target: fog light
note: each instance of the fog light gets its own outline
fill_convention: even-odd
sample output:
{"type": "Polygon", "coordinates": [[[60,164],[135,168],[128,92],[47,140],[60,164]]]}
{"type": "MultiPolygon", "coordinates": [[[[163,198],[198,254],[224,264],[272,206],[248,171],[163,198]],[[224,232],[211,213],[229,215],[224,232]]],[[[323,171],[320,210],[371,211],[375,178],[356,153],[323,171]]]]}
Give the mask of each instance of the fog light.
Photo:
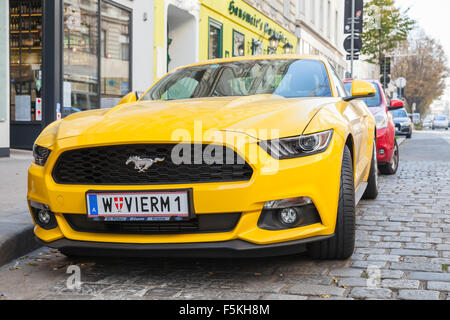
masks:
{"type": "Polygon", "coordinates": [[[297,210],[293,208],[288,208],[281,210],[279,214],[280,221],[284,224],[288,226],[292,226],[296,225],[299,219],[299,216],[297,210]]]}
{"type": "Polygon", "coordinates": [[[40,224],[44,225],[44,226],[49,224],[51,220],[51,215],[49,211],[47,210],[39,210],[38,213],[38,219],[40,223],[40,224]]]}
{"type": "Polygon", "coordinates": [[[40,227],[46,230],[50,230],[55,228],[57,227],[57,223],[55,215],[51,210],[49,206],[44,204],[33,201],[30,200],[29,203],[33,216],[35,223],[39,225],[39,227],[40,227]]]}

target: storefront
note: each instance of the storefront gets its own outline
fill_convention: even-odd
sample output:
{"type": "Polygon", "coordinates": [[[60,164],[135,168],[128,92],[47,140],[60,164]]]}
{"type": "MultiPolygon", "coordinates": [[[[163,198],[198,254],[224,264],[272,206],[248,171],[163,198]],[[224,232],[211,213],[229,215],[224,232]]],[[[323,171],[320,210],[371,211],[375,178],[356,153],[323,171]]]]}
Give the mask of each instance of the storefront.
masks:
{"type": "Polygon", "coordinates": [[[216,1],[212,0],[202,0],[200,14],[201,18],[200,29],[200,60],[241,56],[247,56],[267,54],[282,54],[290,51],[295,52],[298,41],[297,37],[260,12],[241,0],[216,1]]]}
{"type": "Polygon", "coordinates": [[[148,22],[153,16],[153,6],[149,1],[141,0],[136,1],[124,0],[115,1],[105,0],[9,0],[10,50],[10,116],[11,148],[30,149],[34,141],[43,128],[55,120],[63,118],[73,113],[88,110],[115,106],[122,96],[133,90],[144,91],[152,82],[153,66],[152,45],[142,41],[135,47],[133,40],[133,27],[138,26],[140,30],[148,29],[152,41],[153,25],[148,22]],[[136,49],[148,51],[149,55],[135,59],[133,53],[136,49]],[[137,9],[146,14],[135,19],[132,11],[137,9]],[[134,62],[139,64],[139,75],[134,76],[134,62]]]}

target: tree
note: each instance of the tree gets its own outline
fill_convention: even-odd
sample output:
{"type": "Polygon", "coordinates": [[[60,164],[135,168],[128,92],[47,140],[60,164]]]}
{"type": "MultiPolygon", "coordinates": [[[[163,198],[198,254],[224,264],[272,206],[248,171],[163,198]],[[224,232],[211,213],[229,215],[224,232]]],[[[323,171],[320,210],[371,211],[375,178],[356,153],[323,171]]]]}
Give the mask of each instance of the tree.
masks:
{"type": "Polygon", "coordinates": [[[367,61],[374,64],[378,64],[383,56],[395,49],[404,41],[407,40],[409,32],[414,28],[415,22],[407,16],[407,11],[402,12],[394,6],[396,0],[371,0],[365,2],[365,8],[364,31],[361,37],[363,41],[363,46],[361,53],[367,56],[367,61]]]}
{"type": "Polygon", "coordinates": [[[410,106],[416,103],[416,110],[424,116],[427,112],[432,102],[443,94],[446,87],[446,80],[449,75],[450,71],[447,64],[447,57],[441,44],[436,40],[426,35],[423,30],[419,29],[411,35],[407,42],[406,40],[401,49],[398,49],[394,56],[395,56],[392,72],[393,78],[404,77],[407,81],[407,85],[404,91],[404,97],[410,106]]]}

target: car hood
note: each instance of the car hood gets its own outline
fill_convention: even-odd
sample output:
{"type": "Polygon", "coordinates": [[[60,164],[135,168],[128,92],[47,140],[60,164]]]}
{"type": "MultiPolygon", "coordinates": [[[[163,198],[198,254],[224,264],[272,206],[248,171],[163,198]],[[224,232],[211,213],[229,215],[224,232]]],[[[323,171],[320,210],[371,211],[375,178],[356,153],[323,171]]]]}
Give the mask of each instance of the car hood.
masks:
{"type": "Polygon", "coordinates": [[[172,141],[182,135],[196,136],[193,140],[197,140],[199,131],[203,134],[207,131],[224,131],[243,132],[258,139],[260,129],[280,129],[280,136],[292,136],[301,134],[311,120],[321,108],[330,103],[334,102],[335,98],[308,98],[288,99],[274,95],[255,95],[257,96],[238,97],[198,98],[194,99],[171,101],[145,101],[123,105],[110,109],[95,110],[74,114],[61,121],[56,133],[55,139],[65,139],[71,137],[79,137],[80,143],[89,142],[101,143],[127,141],[172,141]]]}

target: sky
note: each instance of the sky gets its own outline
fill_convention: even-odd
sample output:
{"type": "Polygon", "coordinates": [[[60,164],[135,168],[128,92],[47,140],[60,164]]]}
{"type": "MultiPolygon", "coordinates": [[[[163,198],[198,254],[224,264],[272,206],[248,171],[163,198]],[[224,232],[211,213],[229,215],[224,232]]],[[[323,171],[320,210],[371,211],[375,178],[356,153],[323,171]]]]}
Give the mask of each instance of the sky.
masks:
{"type": "MultiPolygon", "coordinates": [[[[409,8],[408,14],[412,19],[416,20],[418,25],[430,36],[440,41],[443,46],[449,60],[450,62],[450,19],[449,15],[450,9],[450,0],[395,0],[396,6],[403,10],[409,8]]],[[[442,99],[450,98],[450,79],[447,79],[447,89],[442,99]]]]}
{"type": "Polygon", "coordinates": [[[450,7],[450,0],[396,0],[395,2],[397,7],[404,9],[410,8],[408,15],[412,18],[417,21],[418,25],[424,29],[427,34],[440,41],[449,57],[450,57],[450,36],[449,32],[450,28],[450,21],[449,17],[450,7]]]}

